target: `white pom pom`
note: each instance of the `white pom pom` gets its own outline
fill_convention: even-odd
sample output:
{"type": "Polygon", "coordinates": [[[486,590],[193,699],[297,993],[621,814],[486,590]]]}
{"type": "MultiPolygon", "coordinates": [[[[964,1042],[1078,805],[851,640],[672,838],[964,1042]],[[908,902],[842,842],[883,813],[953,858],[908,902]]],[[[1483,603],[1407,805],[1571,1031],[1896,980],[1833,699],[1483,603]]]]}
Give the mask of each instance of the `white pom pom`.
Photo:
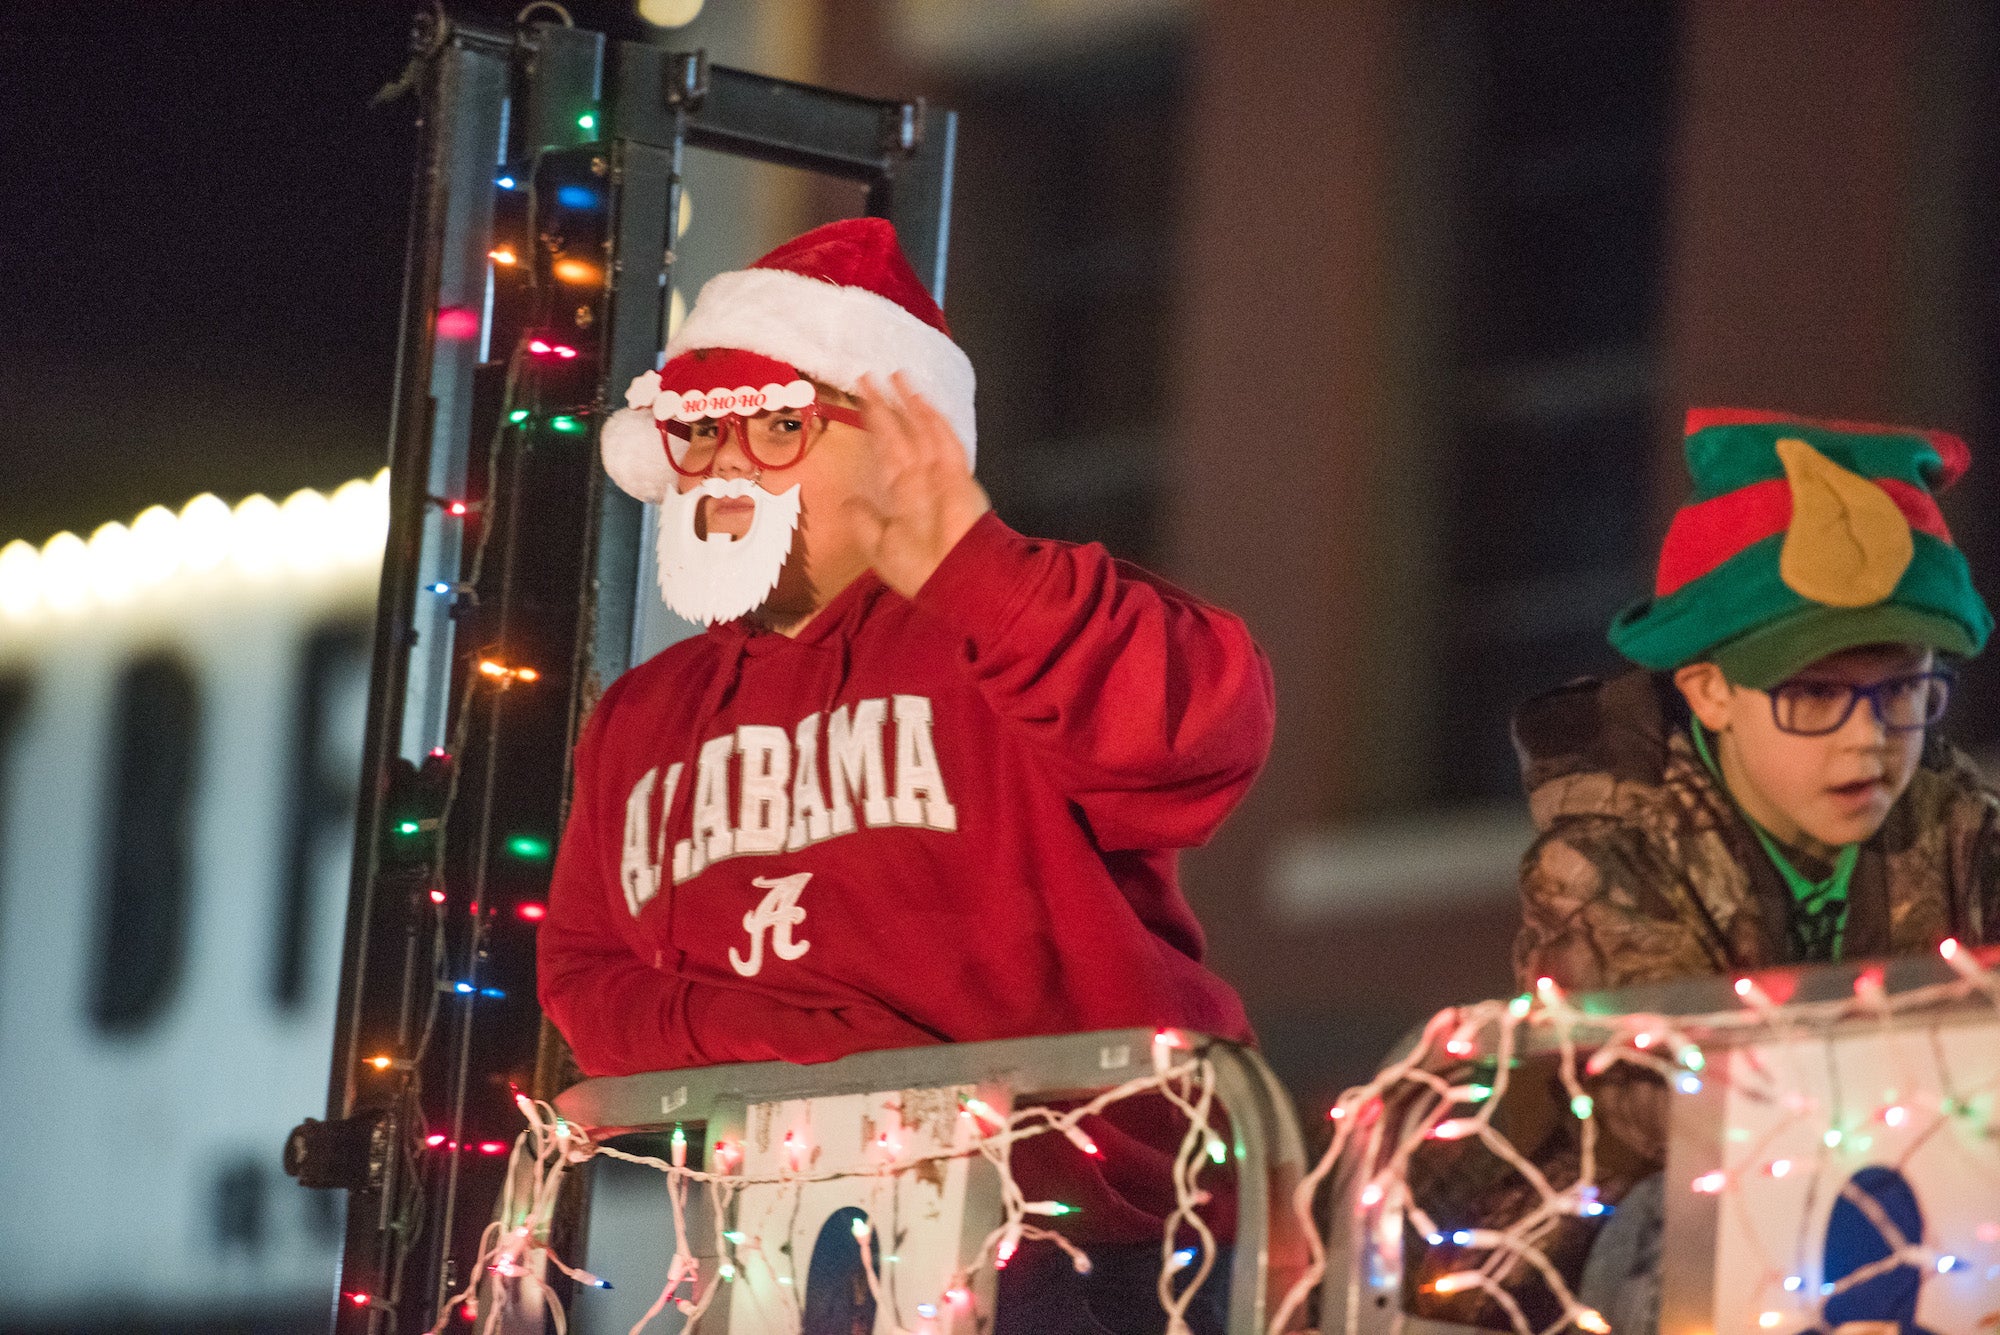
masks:
{"type": "Polygon", "coordinates": [[[661,378],[657,371],[649,370],[635,377],[626,390],[627,407],[637,409],[648,407],[660,392],[661,378]]]}
{"type": "Polygon", "coordinates": [[[610,414],[600,434],[600,452],[606,472],[622,490],[643,501],[657,503],[666,495],[672,484],[673,475],[659,430],[649,410],[628,408],[610,414]]]}

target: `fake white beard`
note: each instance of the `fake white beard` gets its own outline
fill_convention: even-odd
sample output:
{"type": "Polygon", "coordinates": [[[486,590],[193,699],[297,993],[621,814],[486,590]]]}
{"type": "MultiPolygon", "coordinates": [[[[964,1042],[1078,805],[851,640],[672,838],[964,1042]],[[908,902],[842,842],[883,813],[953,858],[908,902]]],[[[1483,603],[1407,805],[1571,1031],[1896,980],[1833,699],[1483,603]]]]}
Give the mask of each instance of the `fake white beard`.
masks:
{"type": "Polygon", "coordinates": [[[686,620],[705,625],[736,619],[759,607],[773,591],[788,557],[800,515],[800,493],[797,485],[780,494],[769,493],[746,478],[724,479],[709,477],[687,493],[670,490],[660,503],[656,561],[663,598],[669,609],[686,620]],[[712,531],[705,540],[696,536],[696,520],[702,498],[750,498],[756,507],[748,531],[740,538],[712,531]]]}

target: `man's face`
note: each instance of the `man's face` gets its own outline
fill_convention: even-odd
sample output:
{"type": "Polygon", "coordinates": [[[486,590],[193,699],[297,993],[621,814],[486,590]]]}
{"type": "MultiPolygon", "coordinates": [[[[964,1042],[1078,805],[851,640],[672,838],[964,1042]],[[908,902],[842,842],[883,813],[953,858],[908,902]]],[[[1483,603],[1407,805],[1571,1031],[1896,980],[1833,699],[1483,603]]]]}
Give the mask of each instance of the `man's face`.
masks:
{"type": "MultiPolygon", "coordinates": [[[[867,568],[866,549],[846,502],[855,495],[867,457],[867,435],[858,427],[831,420],[808,421],[796,410],[780,410],[756,415],[739,428],[718,429],[714,423],[698,425],[689,445],[698,454],[713,452],[713,476],[723,479],[747,478],[759,489],[775,497],[797,486],[800,492],[800,517],[789,555],[766,607],[784,614],[815,611],[867,568]],[[759,441],[774,441],[794,434],[803,442],[803,458],[787,468],[763,469],[744,447],[745,432],[757,432],[759,441]]],[[[705,496],[696,504],[695,533],[704,540],[712,533],[736,539],[748,533],[758,502],[752,499],[705,496]]],[[[852,407],[854,399],[823,386],[818,389],[822,401],[852,407]]],[[[676,487],[684,495],[700,486],[700,478],[677,475],[676,487]]],[[[759,447],[761,456],[774,457],[773,450],[759,447]]]]}
{"type": "Polygon", "coordinates": [[[1925,737],[1923,729],[1889,730],[1866,699],[1857,700],[1843,724],[1823,735],[1802,735],[1781,727],[1773,708],[1773,694],[1796,693],[1794,698],[1838,704],[1849,686],[1866,686],[1931,670],[1933,654],[1926,647],[1881,644],[1853,649],[1819,660],[1770,692],[1727,684],[1713,664],[1699,664],[1675,674],[1695,713],[1718,739],[1724,775],[1743,809],[1781,841],[1799,843],[1801,834],[1832,848],[1873,836],[1908,786],[1919,761],[1925,737]]]}

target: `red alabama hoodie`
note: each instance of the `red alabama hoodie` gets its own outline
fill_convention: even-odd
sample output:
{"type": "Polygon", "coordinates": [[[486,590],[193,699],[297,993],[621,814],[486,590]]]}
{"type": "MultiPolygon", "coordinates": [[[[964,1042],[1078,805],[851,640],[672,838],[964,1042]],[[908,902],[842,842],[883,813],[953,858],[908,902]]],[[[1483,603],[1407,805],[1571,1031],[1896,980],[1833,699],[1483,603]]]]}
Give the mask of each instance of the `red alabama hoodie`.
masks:
{"type": "Polygon", "coordinates": [[[956,546],[912,601],[865,574],[791,639],[738,620],[676,645],[618,679],[598,704],[577,749],[575,791],[540,940],[540,999],[590,1075],[758,1060],[823,1061],[870,1048],[1167,1024],[1244,1040],[1250,1035],[1238,997],[1201,963],[1203,936],[1177,885],[1176,850],[1206,841],[1248,787],[1266,755],[1274,719],[1270,670],[1240,621],[1093,547],[1023,538],[988,514],[956,546]]]}
{"type": "Polygon", "coordinates": [[[1203,935],[1177,884],[1177,850],[1206,841],[1251,784],[1270,746],[1274,704],[1269,666],[1240,621],[1093,547],[1026,538],[988,514],[966,534],[912,601],[864,574],[791,639],[737,620],[675,645],[618,679],[598,703],[576,751],[574,796],[540,936],[540,1000],[589,1075],[609,1075],[758,1060],[824,1061],[867,1049],[1164,1024],[1246,1041],[1251,1033],[1238,996],[1202,964],[1203,935]]]}

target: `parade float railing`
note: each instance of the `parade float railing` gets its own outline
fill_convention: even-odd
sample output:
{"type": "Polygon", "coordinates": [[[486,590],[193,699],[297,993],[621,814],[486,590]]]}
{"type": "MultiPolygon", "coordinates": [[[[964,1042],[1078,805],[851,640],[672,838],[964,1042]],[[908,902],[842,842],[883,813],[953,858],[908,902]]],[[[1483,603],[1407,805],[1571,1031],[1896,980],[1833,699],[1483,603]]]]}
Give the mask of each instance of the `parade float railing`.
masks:
{"type": "MultiPolygon", "coordinates": [[[[1460,1332],[1659,1331],[1666,1335],[1724,1332],[1974,1332],[2000,1328],[2000,1042],[2000,951],[1977,952],[1947,940],[1937,954],[1880,964],[1796,968],[1572,998],[1544,979],[1527,996],[1442,1011],[1367,1085],[1347,1092],[1333,1108],[1334,1143],[1297,1193],[1299,1211],[1317,1213],[1316,1188],[1332,1186],[1320,1291],[1319,1329],[1344,1335],[1456,1335],[1460,1332]]],[[[1304,1302],[1298,1290],[1281,1300],[1273,1326],[1304,1302]]]]}
{"type": "Polygon", "coordinates": [[[1123,1098],[1159,1097],[1174,1104],[1188,1126],[1173,1167],[1176,1208],[1163,1229],[1159,1294],[1176,1320],[1226,1257],[1230,1335],[1263,1333],[1277,1299],[1297,1286],[1308,1252],[1292,1203],[1306,1160],[1290,1099],[1257,1054],[1242,1046],[1178,1030],[1123,1030],[865,1053],[819,1065],[760,1063],[586,1080],[549,1103],[517,1099],[531,1126],[516,1146],[506,1198],[484,1241],[474,1282],[440,1320],[472,1316],[476,1329],[513,1332],[563,1326],[563,1298],[573,1296],[578,1320],[592,1287],[662,1285],[644,1320],[664,1313],[699,1331],[776,1333],[808,1328],[817,1288],[868,1286],[866,1304],[846,1306],[837,1328],[936,1335],[991,1329],[996,1275],[1025,1240],[1048,1239],[1085,1271],[1089,1255],[1053,1228],[1066,1202],[1027,1199],[1009,1168],[1012,1147],[1033,1136],[1063,1135],[1085,1154],[1100,1153],[1079,1122],[1123,1098]],[[607,1159],[642,1165],[663,1175],[672,1220],[664,1275],[593,1274],[585,1230],[560,1223],[563,1179],[607,1159]],[[1237,1198],[1235,1239],[1214,1239],[1198,1208],[1226,1173],[1237,1198]]]}

